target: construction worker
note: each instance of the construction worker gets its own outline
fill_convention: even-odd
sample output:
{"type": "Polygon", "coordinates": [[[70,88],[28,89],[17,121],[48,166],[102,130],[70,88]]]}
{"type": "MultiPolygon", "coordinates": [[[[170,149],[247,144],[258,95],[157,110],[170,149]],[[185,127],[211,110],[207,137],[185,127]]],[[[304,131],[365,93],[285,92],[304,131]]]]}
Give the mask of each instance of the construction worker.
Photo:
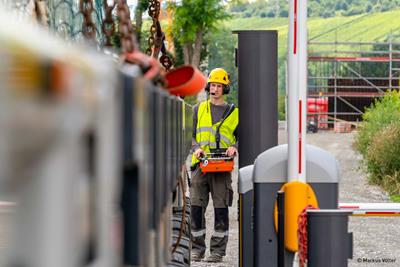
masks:
{"type": "Polygon", "coordinates": [[[228,207],[232,205],[233,196],[231,172],[219,172],[203,173],[199,167],[200,159],[209,153],[217,152],[222,150],[225,156],[232,157],[238,155],[238,109],[233,104],[229,105],[224,100],[224,95],[228,94],[230,90],[228,73],[223,68],[212,69],[209,75],[207,85],[205,89],[210,98],[209,100],[197,104],[193,108],[192,169],[191,201],[192,235],[192,261],[201,261],[204,257],[206,248],[205,239],[206,230],[205,219],[205,213],[209,200],[209,193],[211,193],[214,207],[214,232],[211,237],[210,248],[210,255],[207,259],[208,262],[221,262],[226,253],[226,249],[228,240],[229,220],[229,216],[228,207]]]}

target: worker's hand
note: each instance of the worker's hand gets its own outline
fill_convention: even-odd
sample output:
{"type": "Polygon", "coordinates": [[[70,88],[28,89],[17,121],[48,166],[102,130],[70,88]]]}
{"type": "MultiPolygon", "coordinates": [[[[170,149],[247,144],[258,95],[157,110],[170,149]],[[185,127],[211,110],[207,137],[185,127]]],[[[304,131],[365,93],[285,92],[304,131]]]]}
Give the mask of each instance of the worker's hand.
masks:
{"type": "Polygon", "coordinates": [[[226,151],[226,155],[230,157],[234,157],[234,156],[238,155],[238,152],[236,148],[232,146],[230,146],[226,151]]]}
{"type": "Polygon", "coordinates": [[[195,157],[198,159],[202,158],[200,157],[203,156],[205,155],[205,152],[200,148],[198,148],[194,153],[195,157]]]}

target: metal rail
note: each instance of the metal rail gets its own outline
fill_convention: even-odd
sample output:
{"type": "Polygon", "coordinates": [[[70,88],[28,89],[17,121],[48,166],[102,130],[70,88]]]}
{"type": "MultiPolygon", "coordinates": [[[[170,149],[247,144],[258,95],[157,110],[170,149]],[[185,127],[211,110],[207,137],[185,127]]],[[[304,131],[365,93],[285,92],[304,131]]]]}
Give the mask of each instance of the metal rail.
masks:
{"type": "MultiPolygon", "coordinates": [[[[308,66],[309,74],[308,97],[328,97],[333,103],[332,109],[329,113],[335,118],[340,115],[342,119],[347,115],[360,115],[363,108],[360,101],[357,104],[357,98],[369,98],[373,99],[384,95],[386,90],[390,90],[396,87],[400,79],[399,50],[400,42],[347,42],[337,41],[329,42],[309,41],[309,61],[308,66]],[[365,76],[358,68],[361,64],[365,64],[385,68],[382,75],[371,77],[372,75],[365,76]],[[365,85],[340,84],[340,80],[354,80],[359,83],[362,80],[365,85]],[[340,109],[339,101],[344,102],[346,106],[350,107],[355,112],[342,112],[340,109]],[[378,51],[367,51],[371,46],[378,47],[378,51]],[[366,92],[357,92],[361,89],[365,89],[366,92]],[[343,98],[346,97],[345,102],[343,98]]],[[[328,114],[326,113],[308,113],[311,114],[328,114]]]]}

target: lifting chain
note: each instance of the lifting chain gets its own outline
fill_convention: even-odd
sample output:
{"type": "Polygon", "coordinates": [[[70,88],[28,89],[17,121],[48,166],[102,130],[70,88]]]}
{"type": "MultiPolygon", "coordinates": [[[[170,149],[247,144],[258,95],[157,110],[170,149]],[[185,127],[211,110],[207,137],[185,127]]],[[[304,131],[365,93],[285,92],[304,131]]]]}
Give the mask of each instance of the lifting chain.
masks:
{"type": "Polygon", "coordinates": [[[162,56],[160,58],[160,62],[167,72],[173,67],[173,62],[169,55],[168,57],[165,46],[163,41],[162,46],[162,50],[161,48],[162,56]]]}
{"type": "Polygon", "coordinates": [[[137,48],[138,47],[136,39],[134,34],[130,16],[130,11],[128,6],[126,0],[119,0],[117,7],[117,12],[119,19],[119,24],[118,29],[120,36],[122,53],[124,54],[126,53],[130,53],[134,52],[137,48]]]}
{"type": "Polygon", "coordinates": [[[115,31],[114,22],[112,15],[112,12],[116,4],[114,0],[112,5],[108,5],[108,4],[107,0],[103,0],[103,6],[105,17],[102,22],[102,31],[105,37],[105,41],[104,46],[109,47],[113,46],[112,45],[112,41],[111,41],[115,31]]]}
{"type": "Polygon", "coordinates": [[[116,6],[116,10],[118,19],[118,30],[120,38],[121,48],[121,57],[124,62],[138,65],[142,70],[144,77],[152,81],[157,84],[165,85],[164,77],[162,76],[158,62],[153,58],[147,56],[139,51],[137,42],[130,16],[130,11],[126,0],[115,0],[112,5],[108,5],[107,0],[103,0],[103,6],[105,15],[105,19],[102,22],[102,30],[106,37],[105,46],[112,46],[112,38],[115,31],[114,22],[112,15],[114,9],[116,6]]]}
{"type": "Polygon", "coordinates": [[[82,13],[83,17],[82,32],[85,37],[86,38],[90,40],[95,40],[96,36],[96,26],[92,19],[92,14],[95,10],[94,11],[93,1],[91,0],[80,0],[79,3],[80,12],[82,13]]]}
{"type": "Polygon", "coordinates": [[[155,37],[157,30],[157,25],[158,19],[160,12],[160,2],[157,0],[149,0],[149,4],[148,13],[149,15],[152,19],[152,24],[150,28],[150,35],[148,39],[148,47],[146,51],[146,52],[150,57],[153,53],[153,57],[157,58],[156,57],[153,52],[153,48],[155,45],[155,37]]]}
{"type": "Polygon", "coordinates": [[[162,31],[161,26],[159,21],[160,9],[160,0],[149,0],[149,6],[148,13],[151,18],[153,22],[150,28],[150,35],[148,39],[148,48],[145,52],[150,56],[152,56],[157,59],[160,52],[160,50],[162,54],[160,58],[160,62],[167,72],[169,71],[173,65],[172,59],[168,55],[164,44],[165,36],[162,31]]]}
{"type": "Polygon", "coordinates": [[[298,252],[299,258],[299,265],[300,267],[304,267],[307,261],[308,257],[308,248],[307,227],[308,223],[307,218],[307,210],[310,209],[317,209],[311,205],[309,205],[303,209],[299,215],[298,220],[298,232],[297,230],[299,248],[298,252]]]}
{"type": "Polygon", "coordinates": [[[37,22],[46,27],[48,27],[49,23],[48,12],[48,10],[46,6],[46,2],[42,0],[35,0],[35,11],[37,22]]]}

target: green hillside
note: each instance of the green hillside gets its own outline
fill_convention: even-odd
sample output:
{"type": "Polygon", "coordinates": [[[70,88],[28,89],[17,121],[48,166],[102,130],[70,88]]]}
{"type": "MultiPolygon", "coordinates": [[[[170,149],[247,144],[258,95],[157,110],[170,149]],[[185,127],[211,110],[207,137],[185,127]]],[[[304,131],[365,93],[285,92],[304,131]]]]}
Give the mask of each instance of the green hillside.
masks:
{"type": "MultiPolygon", "coordinates": [[[[312,41],[334,42],[335,40],[339,42],[362,42],[385,41],[391,34],[394,41],[400,41],[400,9],[390,11],[381,13],[373,13],[351,16],[339,16],[327,18],[313,17],[308,19],[308,38],[312,41]]],[[[278,76],[279,82],[279,113],[280,119],[284,119],[285,106],[284,103],[285,81],[285,65],[287,49],[288,18],[262,18],[258,17],[240,18],[237,16],[225,22],[225,26],[229,31],[242,30],[277,30],[279,38],[278,64],[279,64],[278,76]]],[[[324,45],[323,47],[309,46],[309,50],[319,49],[334,51],[334,47],[324,45]]],[[[337,46],[336,50],[349,50],[349,47],[337,46]]],[[[372,51],[372,46],[363,46],[362,50],[371,49],[372,51]]],[[[351,49],[354,50],[356,47],[352,45],[351,49]]]]}
{"type": "MultiPolygon", "coordinates": [[[[325,18],[309,18],[308,23],[309,39],[315,41],[348,41],[358,42],[371,41],[382,41],[391,33],[395,36],[399,36],[400,30],[400,9],[382,13],[377,13],[353,16],[325,18]]],[[[251,18],[234,18],[226,22],[226,27],[232,30],[261,30],[263,29],[278,30],[279,34],[279,58],[285,57],[287,42],[288,18],[261,18],[253,17],[251,18]]]]}

